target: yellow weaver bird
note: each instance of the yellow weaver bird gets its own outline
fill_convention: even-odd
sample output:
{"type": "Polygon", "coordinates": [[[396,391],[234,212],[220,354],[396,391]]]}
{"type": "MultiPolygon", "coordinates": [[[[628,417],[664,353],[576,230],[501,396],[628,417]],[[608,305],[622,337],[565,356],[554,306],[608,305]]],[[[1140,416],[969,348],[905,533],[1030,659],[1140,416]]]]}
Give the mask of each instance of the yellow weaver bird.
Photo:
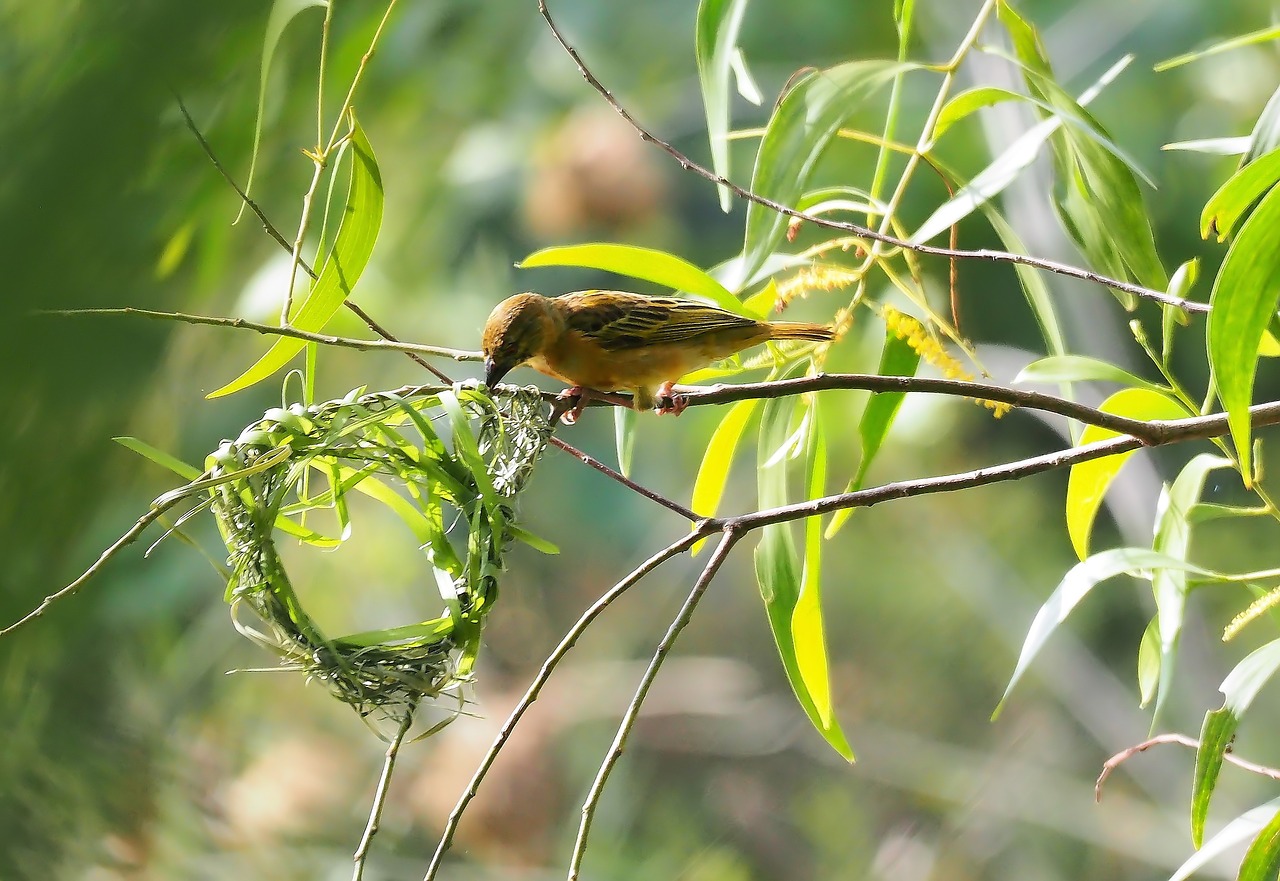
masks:
{"type": "Polygon", "coordinates": [[[580,398],[571,417],[576,417],[592,393],[624,391],[632,393],[634,409],[680,413],[684,400],[672,394],[674,383],[683,375],[752,346],[771,340],[832,340],[835,332],[829,327],[815,323],[758,321],[700,302],[672,297],[653,297],[625,292],[590,290],[549,298],[536,293],[520,293],[501,302],[488,317],[483,334],[486,385],[492,386],[513,369],[523,364],[572,386],[564,394],[580,398]]]}

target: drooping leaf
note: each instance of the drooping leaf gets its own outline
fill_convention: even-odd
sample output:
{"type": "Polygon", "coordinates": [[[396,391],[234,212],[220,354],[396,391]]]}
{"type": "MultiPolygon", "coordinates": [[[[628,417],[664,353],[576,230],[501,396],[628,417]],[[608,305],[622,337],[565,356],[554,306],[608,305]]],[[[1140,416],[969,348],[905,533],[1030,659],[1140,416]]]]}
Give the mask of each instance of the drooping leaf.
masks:
{"type": "Polygon", "coordinates": [[[740,314],[745,314],[741,302],[713,277],[688,261],[663,251],[635,246],[612,243],[589,243],[578,245],[550,247],[532,253],[517,265],[522,268],[554,266],[572,266],[597,269],[648,281],[709,299],[722,308],[740,314]]]}
{"type": "MultiPolygon", "coordinates": [[[[1089,537],[1098,511],[1108,488],[1123,466],[1136,451],[1129,451],[1079,463],[1071,467],[1066,498],[1066,520],[1073,547],[1081,561],[1088,556],[1089,537]]],[[[1116,392],[1098,408],[1107,413],[1143,420],[1177,419],[1189,415],[1184,407],[1168,394],[1147,388],[1131,388],[1116,392]]],[[[1082,432],[1078,447],[1116,437],[1120,433],[1090,424],[1082,432]]]]}
{"type": "MultiPolygon", "coordinates": [[[[353,116],[349,149],[343,150],[351,156],[349,190],[332,248],[326,257],[304,301],[294,314],[291,324],[295,329],[319,332],[341,307],[364,271],[374,246],[382,220],[384,195],[380,172],[371,146],[362,128],[353,116]]],[[[302,339],[280,337],[255,364],[235,379],[209,394],[210,398],[230,394],[248,387],[274,374],[303,349],[306,344],[302,339]]]]}
{"type": "MultiPolygon", "coordinates": [[[[1015,179],[1021,171],[1032,164],[1049,138],[1063,126],[1065,121],[1062,115],[1056,114],[1041,121],[1026,131],[954,195],[936,209],[909,238],[914,243],[926,243],[978,209],[986,205],[1015,179]]],[[[1116,63],[1078,98],[1079,107],[1087,106],[1127,67],[1131,59],[1125,58],[1116,63]]],[[[1029,267],[1015,266],[1020,274],[1029,267]]],[[[1006,242],[1006,246],[1015,251],[1015,247],[1006,242]]]]}
{"type": "MultiPolygon", "coordinates": [[[[755,194],[792,207],[807,188],[810,177],[824,151],[842,124],[854,114],[870,96],[903,71],[917,69],[919,65],[870,60],[845,63],[807,75],[796,83],[779,102],[768,124],[757,153],[751,189],[755,194]]],[[[748,206],[744,247],[745,275],[750,277],[778,246],[790,218],[754,202],[748,206]]]]}
{"type": "MultiPolygon", "coordinates": [[[[742,436],[759,402],[755,398],[734,403],[716,428],[709,441],[695,480],[690,508],[699,515],[712,518],[718,511],[735,451],[742,436]]],[[[694,554],[699,550],[703,542],[694,545],[694,554]]]]}
{"type": "MultiPolygon", "coordinates": [[[[726,179],[730,174],[728,133],[730,126],[730,78],[737,51],[738,36],[748,0],[700,0],[696,21],[696,57],[705,109],[713,170],[726,179]]],[[[730,210],[732,193],[721,185],[719,193],[721,207],[726,213],[730,210]]]]}
{"type": "MultiPolygon", "coordinates": [[[[824,714],[810,692],[799,664],[792,624],[802,585],[801,562],[791,525],[783,523],[764,527],[755,555],[756,576],[768,618],[787,676],[799,703],[812,723],[837,752],[852,762],[853,753],[835,718],[827,713],[830,723],[824,722],[824,714]]],[[[759,504],[763,508],[785,504],[788,500],[786,458],[769,465],[767,460],[775,450],[781,449],[790,442],[791,424],[795,416],[797,403],[795,397],[766,400],[762,412],[758,450],[762,462],[758,471],[759,504]]]]}
{"type": "MultiPolygon", "coordinates": [[[[799,595],[791,619],[792,640],[795,646],[797,668],[820,718],[823,732],[838,730],[839,724],[834,715],[821,601],[822,522],[820,517],[810,517],[804,522],[805,550],[799,595]]],[[[816,410],[819,405],[815,398],[812,430],[809,434],[807,463],[809,478],[807,485],[809,499],[824,496],[827,465],[827,452],[820,419],[816,410]]]]}
{"type": "Polygon", "coordinates": [[[1232,740],[1241,720],[1260,690],[1280,668],[1280,640],[1274,640],[1250,653],[1225,678],[1220,688],[1225,697],[1223,708],[1206,713],[1196,760],[1191,807],[1191,824],[1193,844],[1199,849],[1202,841],[1210,803],[1223,762],[1225,752],[1232,740]]]}
{"type": "Polygon", "coordinates": [[[1037,613],[1029,629],[1009,683],[991,718],[998,716],[1012,691],[1050,636],[1085,596],[1100,583],[1121,574],[1149,577],[1147,573],[1163,568],[1176,568],[1208,578],[1218,576],[1213,572],[1180,559],[1173,558],[1146,548],[1116,548],[1096,554],[1075,565],[1064,577],[1037,613]]]}
{"type": "Polygon", "coordinates": [[[1241,168],[1280,146],[1280,86],[1273,93],[1264,107],[1249,137],[1249,148],[1243,155],[1240,162],[1241,168]]]}
{"type": "Polygon", "coordinates": [[[1251,405],[1259,345],[1280,301],[1280,188],[1272,188],[1245,222],[1230,247],[1217,276],[1210,299],[1211,312],[1207,321],[1208,352],[1215,385],[1226,412],[1246,485],[1251,485],[1251,429],[1248,409],[1251,405]]]}
{"type": "Polygon", "coordinates": [[[1252,139],[1246,135],[1238,137],[1227,137],[1204,139],[1199,139],[1168,143],[1161,146],[1161,150],[1194,152],[1209,155],[1241,155],[1247,153],[1252,139]]]}
{"type": "MultiPolygon", "coordinates": [[[[254,179],[265,110],[266,94],[271,63],[283,32],[289,23],[307,8],[328,6],[328,0],[274,0],[265,31],[261,56],[258,98],[254,127],[250,166],[244,189],[246,193],[251,193],[254,179]]],[[[242,204],[237,216],[237,221],[248,205],[242,204]]]]}
{"type": "Polygon", "coordinates": [[[1280,813],[1260,831],[1246,852],[1238,872],[1237,881],[1272,881],[1280,869],[1280,813]]]}
{"type": "Polygon", "coordinates": [[[637,411],[629,407],[614,407],[615,437],[615,445],[619,466],[619,470],[625,477],[630,475],[632,459],[635,443],[637,411]]]}
{"type": "Polygon", "coordinates": [[[1155,696],[1160,679],[1161,657],[1158,619],[1152,618],[1147,627],[1140,642],[1137,667],[1137,676],[1139,685],[1140,707],[1145,708],[1155,696]]]}
{"type": "MultiPolygon", "coordinates": [[[[1186,464],[1164,496],[1154,533],[1153,549],[1170,557],[1186,559],[1190,550],[1191,534],[1190,512],[1201,497],[1207,477],[1214,470],[1234,467],[1231,461],[1215,455],[1199,454],[1186,464]]],[[[1187,591],[1187,576],[1185,571],[1173,569],[1160,569],[1153,574],[1152,587],[1157,609],[1157,625],[1160,649],[1160,671],[1152,724],[1154,728],[1170,690],[1177,646],[1183,620],[1187,591]]]]}

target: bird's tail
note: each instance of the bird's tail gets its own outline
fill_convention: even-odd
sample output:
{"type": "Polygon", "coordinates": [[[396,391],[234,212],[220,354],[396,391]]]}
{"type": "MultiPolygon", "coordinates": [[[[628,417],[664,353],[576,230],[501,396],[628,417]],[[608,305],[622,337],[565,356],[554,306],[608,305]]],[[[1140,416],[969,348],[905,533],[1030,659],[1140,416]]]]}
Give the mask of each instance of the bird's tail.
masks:
{"type": "Polygon", "coordinates": [[[833,340],[836,334],[830,326],[813,323],[801,322],[768,322],[771,333],[770,338],[776,340],[786,340],[791,339],[821,341],[833,340]]]}

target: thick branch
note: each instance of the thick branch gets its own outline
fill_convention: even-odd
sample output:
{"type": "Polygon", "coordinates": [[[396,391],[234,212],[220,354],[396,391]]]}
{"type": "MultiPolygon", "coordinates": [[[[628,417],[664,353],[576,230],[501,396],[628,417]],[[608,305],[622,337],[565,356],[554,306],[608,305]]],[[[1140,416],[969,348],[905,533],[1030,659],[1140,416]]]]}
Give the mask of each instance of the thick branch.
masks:
{"type": "Polygon", "coordinates": [[[1093,282],[1157,302],[1179,307],[1189,312],[1207,313],[1211,308],[1207,304],[1172,296],[1166,293],[1059,262],[991,249],[968,250],[939,247],[915,243],[857,224],[809,214],[757,194],[699,164],[667,142],[659,138],[638,122],[588,68],[575,48],[568,43],[551,16],[544,0],[538,0],[538,9],[555,39],[570,57],[585,80],[637,133],[641,138],[666,152],[685,170],[726,188],[740,198],[760,205],[783,215],[799,219],[819,227],[849,233],[856,236],[925,254],[960,259],[979,259],[1024,265],[1065,276],[1093,282]]]}

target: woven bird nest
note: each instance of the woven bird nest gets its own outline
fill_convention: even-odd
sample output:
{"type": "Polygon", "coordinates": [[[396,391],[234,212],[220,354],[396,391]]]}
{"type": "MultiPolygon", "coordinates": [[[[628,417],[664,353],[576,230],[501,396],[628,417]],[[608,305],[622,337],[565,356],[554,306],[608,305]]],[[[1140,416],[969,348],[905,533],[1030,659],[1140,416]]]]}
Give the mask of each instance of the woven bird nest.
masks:
{"type": "Polygon", "coordinates": [[[316,405],[273,409],[207,458],[212,509],[230,555],[227,597],[240,631],[278,654],[284,666],[304,672],[363,715],[379,708],[390,711],[457,690],[472,672],[484,619],[495,600],[504,551],[514,537],[547,551],[548,546],[515,525],[514,504],[550,434],[541,399],[533,390],[508,391],[495,398],[465,385],[406,394],[353,392],[344,399],[316,405]],[[276,549],[277,532],[307,544],[330,546],[336,541],[318,535],[303,524],[304,512],[322,508],[333,511],[347,532],[346,494],[356,489],[389,506],[414,531],[444,605],[440,617],[416,624],[335,638],[325,636],[301,606],[276,549]],[[247,606],[263,622],[261,627],[243,624],[237,612],[247,606]]]}

